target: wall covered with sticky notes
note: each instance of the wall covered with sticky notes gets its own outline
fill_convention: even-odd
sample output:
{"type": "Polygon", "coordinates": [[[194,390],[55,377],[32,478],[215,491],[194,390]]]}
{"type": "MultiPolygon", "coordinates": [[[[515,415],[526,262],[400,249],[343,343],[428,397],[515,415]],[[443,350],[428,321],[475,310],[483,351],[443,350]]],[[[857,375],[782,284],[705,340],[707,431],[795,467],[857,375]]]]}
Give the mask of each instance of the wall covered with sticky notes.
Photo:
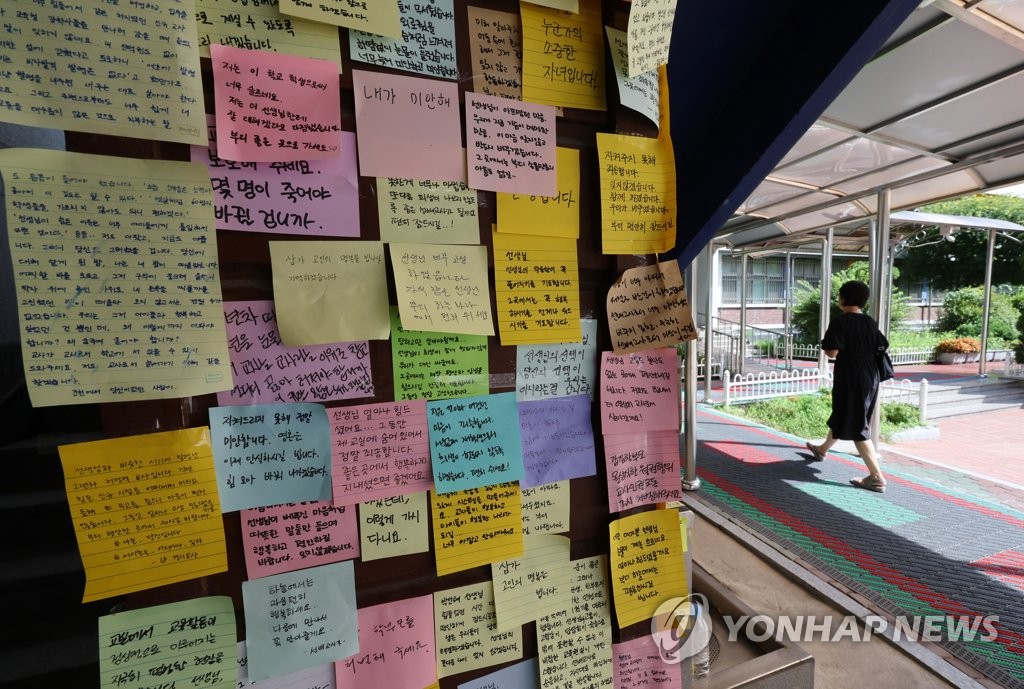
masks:
{"type": "MultiPolygon", "coordinates": [[[[672,25],[617,0],[526,4],[513,0],[345,0],[260,2],[155,0],[112,13],[86,2],[77,21],[28,0],[11,0],[22,9],[10,23],[9,60],[25,75],[0,100],[2,196],[17,302],[2,314],[19,340],[4,348],[6,370],[24,370],[24,390],[8,407],[19,440],[51,443],[53,452],[11,479],[21,490],[57,493],[54,532],[17,542],[16,560],[47,548],[62,554],[62,570],[46,579],[27,572],[12,585],[25,636],[10,643],[14,679],[41,686],[142,687],[169,681],[196,687],[267,686],[483,686],[498,672],[527,687],[611,687],[618,670],[611,646],[643,636],[652,599],[688,590],[678,542],[675,511],[658,508],[678,495],[678,380],[671,332],[655,348],[623,351],[609,334],[609,291],[629,268],[658,264],[655,252],[675,243],[675,173],[666,121],[664,62],[672,25]],[[57,48],[50,26],[59,24],[77,47],[41,61],[24,37],[36,33],[57,48]],[[637,547],[657,537],[659,558],[636,585],[637,547]],[[30,133],[43,127],[62,133],[66,150],[39,151],[30,133]],[[54,638],[38,618],[68,621],[52,658],[32,655],[54,638]]],[[[685,294],[667,288],[642,294],[644,308],[688,310],[685,294]]]]}

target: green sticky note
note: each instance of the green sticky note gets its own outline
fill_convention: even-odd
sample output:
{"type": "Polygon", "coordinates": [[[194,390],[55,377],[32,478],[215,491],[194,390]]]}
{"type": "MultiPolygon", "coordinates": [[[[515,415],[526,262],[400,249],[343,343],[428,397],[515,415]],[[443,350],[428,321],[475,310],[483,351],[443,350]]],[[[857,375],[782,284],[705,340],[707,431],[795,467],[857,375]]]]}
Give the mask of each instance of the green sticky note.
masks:
{"type": "Polygon", "coordinates": [[[489,394],[488,342],[486,336],[403,330],[401,326],[397,307],[391,306],[391,312],[394,391],[396,400],[425,399],[446,399],[489,394]]]}

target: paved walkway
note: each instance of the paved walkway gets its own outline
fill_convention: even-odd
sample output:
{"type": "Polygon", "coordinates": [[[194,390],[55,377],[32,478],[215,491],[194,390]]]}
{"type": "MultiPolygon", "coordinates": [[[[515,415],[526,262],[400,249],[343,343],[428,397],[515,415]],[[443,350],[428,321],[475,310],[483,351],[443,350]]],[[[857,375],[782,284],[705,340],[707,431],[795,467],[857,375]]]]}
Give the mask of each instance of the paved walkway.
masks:
{"type": "Polygon", "coordinates": [[[698,472],[704,483],[699,496],[727,514],[734,521],[766,537],[872,602],[880,610],[892,616],[925,616],[972,620],[997,614],[996,637],[941,642],[945,649],[1004,687],[1024,688],[1024,513],[997,499],[990,487],[955,470],[897,459],[886,462],[890,487],[884,495],[852,488],[847,479],[866,473],[860,459],[834,452],[823,462],[811,462],[801,440],[733,417],[701,408],[698,420],[698,472]]]}

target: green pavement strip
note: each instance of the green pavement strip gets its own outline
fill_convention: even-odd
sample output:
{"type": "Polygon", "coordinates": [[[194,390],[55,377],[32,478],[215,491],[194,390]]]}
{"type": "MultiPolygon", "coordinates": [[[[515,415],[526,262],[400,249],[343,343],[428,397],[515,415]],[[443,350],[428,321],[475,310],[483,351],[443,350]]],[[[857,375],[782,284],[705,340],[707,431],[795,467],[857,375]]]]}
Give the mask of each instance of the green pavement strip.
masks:
{"type": "MultiPolygon", "coordinates": [[[[732,510],[748,517],[777,535],[793,543],[798,544],[811,555],[828,565],[844,573],[881,596],[897,603],[911,615],[943,615],[947,614],[850,561],[834,551],[809,538],[717,486],[705,478],[702,482],[702,489],[718,502],[725,505],[732,510]]],[[[994,664],[1007,669],[1016,676],[1024,677],[1024,668],[1021,656],[1011,653],[994,641],[976,639],[972,641],[958,641],[994,664]]]]}
{"type": "MultiPolygon", "coordinates": [[[[996,501],[985,499],[972,492],[954,489],[949,486],[921,476],[912,472],[886,467],[886,474],[912,482],[955,498],[967,500],[978,505],[1017,519],[1024,519],[1024,512],[1011,508],[996,501]]],[[[794,449],[799,451],[806,439],[739,417],[717,410],[704,407],[702,411],[706,413],[737,421],[744,425],[759,429],[798,443],[794,449]]],[[[859,457],[840,452],[831,452],[855,461],[860,461],[859,457]]]]}

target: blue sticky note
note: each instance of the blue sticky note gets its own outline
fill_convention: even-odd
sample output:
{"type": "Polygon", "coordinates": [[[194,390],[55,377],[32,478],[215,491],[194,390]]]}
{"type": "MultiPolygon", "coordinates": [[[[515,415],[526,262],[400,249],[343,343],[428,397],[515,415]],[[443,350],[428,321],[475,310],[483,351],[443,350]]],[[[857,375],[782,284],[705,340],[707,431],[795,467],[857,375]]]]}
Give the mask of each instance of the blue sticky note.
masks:
{"type": "Polygon", "coordinates": [[[427,417],[429,428],[430,451],[436,491],[442,494],[522,480],[523,476],[522,452],[515,392],[427,402],[427,417]]]}
{"type": "Polygon", "coordinates": [[[537,658],[531,658],[478,678],[458,685],[458,689],[539,689],[539,671],[537,658]]]}
{"type": "Polygon", "coordinates": [[[402,39],[395,39],[349,29],[350,56],[353,60],[399,70],[454,80],[458,78],[453,0],[398,0],[402,29],[402,39]]]}
{"type": "Polygon", "coordinates": [[[596,459],[591,417],[591,404],[588,395],[519,402],[519,417],[524,469],[524,476],[520,487],[529,488],[562,480],[594,475],[596,471],[596,459]]]}
{"type": "Polygon", "coordinates": [[[358,624],[352,561],[346,561],[243,582],[242,590],[246,624],[246,643],[250,681],[259,681],[345,658],[359,651],[358,624]]]}
{"type": "Polygon", "coordinates": [[[222,512],[304,501],[330,500],[332,496],[330,426],[325,408],[315,402],[217,407],[209,409],[213,452],[222,512]]]}

